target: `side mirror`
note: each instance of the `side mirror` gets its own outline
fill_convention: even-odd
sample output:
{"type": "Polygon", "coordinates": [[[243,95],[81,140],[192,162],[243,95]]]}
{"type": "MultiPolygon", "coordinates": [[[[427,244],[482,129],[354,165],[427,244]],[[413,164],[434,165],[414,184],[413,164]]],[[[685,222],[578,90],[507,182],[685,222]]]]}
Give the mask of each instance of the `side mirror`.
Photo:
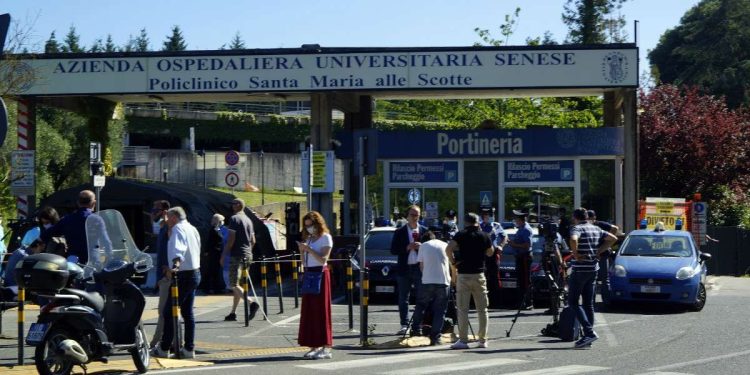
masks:
{"type": "Polygon", "coordinates": [[[703,263],[704,262],[710,260],[712,256],[711,255],[710,253],[701,252],[699,256],[699,257],[703,263]]]}

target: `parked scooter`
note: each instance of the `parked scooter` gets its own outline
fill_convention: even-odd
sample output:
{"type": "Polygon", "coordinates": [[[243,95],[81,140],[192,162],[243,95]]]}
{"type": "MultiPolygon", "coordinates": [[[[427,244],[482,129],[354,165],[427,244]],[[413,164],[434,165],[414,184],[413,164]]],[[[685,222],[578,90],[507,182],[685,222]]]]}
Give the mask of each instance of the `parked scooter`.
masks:
{"type": "Polygon", "coordinates": [[[68,375],[74,366],[80,366],[86,369],[86,364],[95,361],[107,363],[109,356],[118,352],[129,352],[139,373],[147,373],[150,360],[149,346],[141,318],[145,305],[145,298],[140,289],[128,279],[135,274],[148,271],[152,265],[151,257],[137,249],[121,214],[115,210],[106,210],[89,216],[86,223],[89,261],[83,269],[59,256],[52,254],[39,254],[27,257],[18,276],[19,284],[51,301],[41,309],[37,322],[31,325],[26,343],[35,346],[35,360],[36,368],[40,374],[68,375]],[[94,287],[102,292],[87,292],[72,285],[83,280],[96,282],[88,284],[89,288],[94,287]]]}

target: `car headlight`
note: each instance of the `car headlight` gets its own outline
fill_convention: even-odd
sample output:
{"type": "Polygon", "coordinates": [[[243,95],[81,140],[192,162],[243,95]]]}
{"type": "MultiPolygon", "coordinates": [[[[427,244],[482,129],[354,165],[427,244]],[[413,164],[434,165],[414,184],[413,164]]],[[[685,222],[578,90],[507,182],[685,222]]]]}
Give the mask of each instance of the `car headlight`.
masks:
{"type": "Polygon", "coordinates": [[[695,274],[695,270],[691,267],[681,267],[677,272],[675,277],[679,280],[684,280],[692,278],[695,274]]]}
{"type": "Polygon", "coordinates": [[[620,265],[615,265],[614,268],[614,273],[616,277],[626,277],[627,273],[627,272],[624,266],[620,265]]]}

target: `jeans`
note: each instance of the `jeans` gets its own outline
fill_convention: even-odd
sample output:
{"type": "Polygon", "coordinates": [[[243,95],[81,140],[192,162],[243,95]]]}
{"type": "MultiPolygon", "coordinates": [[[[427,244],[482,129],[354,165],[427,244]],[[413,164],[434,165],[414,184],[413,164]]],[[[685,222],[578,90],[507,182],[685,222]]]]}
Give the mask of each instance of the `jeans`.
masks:
{"type": "Polygon", "coordinates": [[[418,265],[409,265],[406,274],[401,274],[397,277],[398,291],[398,303],[400,322],[401,326],[407,326],[409,321],[408,317],[411,286],[414,285],[416,292],[415,300],[419,298],[419,291],[421,284],[422,273],[418,265]]]}
{"type": "MultiPolygon", "coordinates": [[[[187,350],[194,350],[195,327],[195,321],[193,309],[195,295],[195,291],[201,279],[200,270],[194,270],[177,272],[178,282],[178,302],[185,327],[184,348],[187,350]]],[[[168,351],[172,343],[174,335],[174,318],[172,315],[172,305],[171,300],[165,304],[162,313],[164,317],[164,332],[161,341],[161,346],[163,350],[168,351]]]]}
{"type": "Polygon", "coordinates": [[[412,324],[412,330],[419,332],[422,322],[424,313],[427,308],[431,308],[432,318],[430,337],[431,341],[436,341],[441,335],[450,292],[450,288],[448,285],[436,284],[422,284],[419,293],[419,298],[415,307],[412,324]]]}
{"type": "Polygon", "coordinates": [[[593,336],[594,314],[595,283],[597,271],[582,271],[574,270],[568,281],[569,289],[568,303],[576,314],[576,316],[584,331],[585,336],[593,336]],[[582,297],[582,304],[579,306],[579,297],[582,297]]]}
{"type": "Polygon", "coordinates": [[[485,340],[488,332],[488,314],[487,307],[488,303],[486,279],[483,273],[478,274],[458,274],[458,278],[456,287],[459,330],[459,339],[464,342],[468,342],[469,321],[468,316],[471,296],[473,296],[478,317],[479,323],[479,329],[476,333],[478,340],[485,340]]]}

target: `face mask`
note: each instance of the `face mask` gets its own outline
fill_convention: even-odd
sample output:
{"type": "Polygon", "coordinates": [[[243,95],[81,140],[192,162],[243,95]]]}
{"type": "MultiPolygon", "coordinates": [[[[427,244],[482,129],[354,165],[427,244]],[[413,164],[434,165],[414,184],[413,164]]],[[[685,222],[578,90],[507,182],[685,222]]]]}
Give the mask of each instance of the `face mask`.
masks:
{"type": "Polygon", "coordinates": [[[306,231],[307,230],[309,234],[314,235],[316,234],[316,228],[313,226],[308,226],[310,227],[306,227],[306,231]]]}
{"type": "Polygon", "coordinates": [[[46,229],[48,229],[53,226],[52,225],[51,223],[46,223],[48,224],[43,224],[43,228],[46,229]]]}

